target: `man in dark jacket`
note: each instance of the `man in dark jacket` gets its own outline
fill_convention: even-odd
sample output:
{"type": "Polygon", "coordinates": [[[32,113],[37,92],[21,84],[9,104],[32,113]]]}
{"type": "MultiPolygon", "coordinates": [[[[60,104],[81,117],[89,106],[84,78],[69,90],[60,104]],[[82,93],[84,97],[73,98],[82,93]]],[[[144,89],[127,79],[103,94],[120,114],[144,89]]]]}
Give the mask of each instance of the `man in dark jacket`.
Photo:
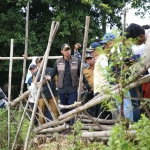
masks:
{"type": "MultiPolygon", "coordinates": [[[[53,113],[55,116],[56,118],[58,115],[58,111],[53,99],[47,84],[48,83],[44,84],[42,88],[42,93],[43,91],[44,96],[48,102],[51,108],[53,113]]],[[[40,97],[38,105],[39,107],[42,111],[45,117],[46,117],[51,120],[52,120],[52,118],[51,114],[48,109],[41,95],[40,96],[40,97]]],[[[48,82],[49,85],[55,98],[57,104],[58,98],[58,96],[55,83],[57,79],[56,76],[54,79],[48,82]]],[[[46,67],[45,75],[50,75],[51,71],[52,73],[53,68],[46,67]]],[[[38,67],[39,67],[42,61],[42,58],[37,58],[36,63],[37,65],[38,63],[38,67]]],[[[39,120],[41,124],[45,123],[44,118],[41,116],[39,116],[39,120]]],[[[36,77],[37,72],[34,74],[36,77]]],[[[39,82],[40,80],[40,76],[38,80],[39,82]]],[[[40,112],[39,113],[40,115],[40,112]]]]}
{"type": "MultiPolygon", "coordinates": [[[[80,60],[76,58],[71,56],[71,49],[69,45],[67,44],[63,44],[61,47],[61,52],[63,56],[62,58],[56,60],[53,71],[51,73],[51,78],[52,78],[56,75],[58,75],[58,78],[57,85],[59,97],[62,105],[69,105],[74,104],[74,103],[77,99],[77,92],[79,83],[80,69],[80,60]]],[[[83,77],[83,81],[87,88],[89,89],[91,88],[86,80],[84,76],[83,77]]],[[[67,109],[63,109],[62,112],[63,114],[71,110],[67,109]]],[[[72,121],[69,123],[73,124],[74,122],[74,120],[70,120],[72,121]]]]}

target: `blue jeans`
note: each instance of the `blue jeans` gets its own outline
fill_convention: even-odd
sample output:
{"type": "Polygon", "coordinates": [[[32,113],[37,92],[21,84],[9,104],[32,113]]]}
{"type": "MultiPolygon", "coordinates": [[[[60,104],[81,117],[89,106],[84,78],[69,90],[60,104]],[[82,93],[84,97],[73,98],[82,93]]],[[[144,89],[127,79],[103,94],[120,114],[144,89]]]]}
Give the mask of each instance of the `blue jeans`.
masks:
{"type": "MultiPolygon", "coordinates": [[[[131,100],[133,107],[133,116],[134,122],[137,122],[140,118],[141,117],[140,114],[139,101],[137,100],[131,100]]],[[[134,88],[129,90],[131,95],[131,97],[136,98],[138,98],[137,94],[134,88]]]]}
{"type": "Polygon", "coordinates": [[[5,109],[6,107],[5,102],[1,105],[0,106],[1,109],[5,109]]]}
{"type": "MultiPolygon", "coordinates": [[[[124,114],[125,118],[131,119],[129,120],[133,122],[133,112],[132,103],[130,99],[128,99],[124,98],[123,101],[124,114]]],[[[120,105],[117,100],[117,106],[119,110],[120,113],[120,105]]],[[[129,90],[128,93],[124,96],[126,97],[130,97],[130,95],[129,90]]]]}
{"type": "MultiPolygon", "coordinates": [[[[66,93],[59,93],[59,97],[62,105],[69,105],[74,104],[75,101],[77,101],[77,94],[78,96],[77,92],[74,92],[66,95],[66,93]]],[[[73,109],[62,109],[62,113],[64,114],[70,111],[71,110],[73,109]]],[[[70,124],[74,124],[74,119],[72,119],[70,123],[70,124]]]]}

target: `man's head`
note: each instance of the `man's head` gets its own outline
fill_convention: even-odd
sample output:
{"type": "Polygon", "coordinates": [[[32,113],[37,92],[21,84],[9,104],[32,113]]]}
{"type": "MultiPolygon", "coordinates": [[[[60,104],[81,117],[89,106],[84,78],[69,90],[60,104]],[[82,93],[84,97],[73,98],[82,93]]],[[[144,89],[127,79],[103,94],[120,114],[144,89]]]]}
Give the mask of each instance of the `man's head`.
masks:
{"type": "Polygon", "coordinates": [[[69,45],[67,44],[63,44],[61,47],[61,52],[65,58],[69,58],[71,55],[71,49],[69,45]]]}
{"type": "Polygon", "coordinates": [[[137,24],[132,23],[132,24],[129,25],[126,30],[126,38],[132,38],[137,40],[136,43],[138,45],[140,45],[145,42],[145,32],[144,28],[137,24]]]}
{"type": "Polygon", "coordinates": [[[36,59],[35,62],[38,67],[40,67],[41,61],[42,63],[43,58],[40,57],[36,59]]]}
{"type": "Polygon", "coordinates": [[[93,67],[95,63],[95,59],[92,55],[91,53],[86,53],[86,55],[85,59],[88,65],[92,67],[93,67]]]}
{"type": "Polygon", "coordinates": [[[89,49],[85,50],[88,52],[91,52],[93,56],[94,57],[98,56],[98,52],[95,50],[102,45],[101,44],[97,42],[93,42],[92,44],[91,42],[89,49]]]}
{"type": "Polygon", "coordinates": [[[102,40],[103,39],[100,43],[102,44],[104,49],[108,49],[112,48],[114,42],[115,36],[115,35],[111,33],[107,33],[103,36],[102,40]]]}
{"type": "Polygon", "coordinates": [[[32,75],[33,74],[37,71],[37,66],[35,64],[31,64],[33,65],[30,65],[29,69],[32,75]]]}
{"type": "Polygon", "coordinates": [[[81,43],[76,43],[74,47],[74,50],[78,50],[81,46],[81,43]]]}

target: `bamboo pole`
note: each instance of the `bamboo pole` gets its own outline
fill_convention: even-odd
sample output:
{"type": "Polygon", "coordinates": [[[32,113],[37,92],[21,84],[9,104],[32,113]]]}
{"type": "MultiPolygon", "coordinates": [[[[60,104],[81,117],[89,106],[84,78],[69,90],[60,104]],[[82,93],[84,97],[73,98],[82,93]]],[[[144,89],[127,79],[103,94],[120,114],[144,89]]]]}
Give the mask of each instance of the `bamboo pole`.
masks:
{"type": "Polygon", "coordinates": [[[84,111],[85,115],[98,127],[100,127],[98,128],[102,130],[102,128],[100,124],[94,120],[92,116],[90,116],[90,115],[85,109],[84,111]]]}
{"type": "MultiPolygon", "coordinates": [[[[48,59],[57,59],[63,57],[61,56],[48,56],[48,59]]],[[[24,60],[24,57],[14,57],[11,59],[16,60],[24,60]]],[[[10,57],[0,57],[0,60],[10,60],[10,57]]],[[[26,57],[26,60],[31,60],[34,59],[32,58],[36,56],[33,56],[33,57],[26,57]]],[[[43,56],[37,56],[38,57],[43,58],[43,56]]]]}
{"type": "Polygon", "coordinates": [[[10,108],[11,94],[11,88],[12,74],[12,67],[13,63],[12,56],[13,58],[13,53],[14,39],[11,39],[10,53],[10,57],[11,59],[10,58],[9,71],[9,75],[8,84],[9,82],[8,91],[8,150],[10,150],[10,146],[11,142],[10,139],[11,141],[10,136],[11,136],[10,133],[10,126],[11,128],[10,123],[11,123],[10,116],[10,108]]]}
{"type": "MultiPolygon", "coordinates": [[[[115,120],[111,120],[99,119],[93,118],[94,120],[101,124],[105,124],[110,125],[111,124],[115,124],[117,122],[115,120]]],[[[83,119],[85,118],[81,119],[82,122],[93,123],[91,120],[87,119],[83,119]]]]}
{"type": "Polygon", "coordinates": [[[78,91],[78,95],[77,102],[81,101],[81,93],[82,87],[83,75],[83,71],[85,59],[86,49],[87,48],[88,34],[89,27],[90,17],[88,16],[86,16],[85,27],[84,35],[83,50],[81,64],[80,73],[79,86],[78,91]]]}
{"type": "Polygon", "coordinates": [[[29,20],[28,22],[29,18],[29,1],[27,4],[26,19],[26,31],[25,35],[26,33],[25,38],[25,44],[24,55],[23,68],[22,79],[20,91],[20,96],[23,92],[25,79],[26,67],[26,60],[28,45],[28,24],[29,20]]]}
{"type": "Polygon", "coordinates": [[[88,124],[87,124],[83,126],[82,129],[83,130],[87,130],[91,129],[95,131],[96,129],[96,131],[105,130],[111,130],[113,126],[108,125],[110,126],[106,125],[101,125],[101,130],[99,127],[95,126],[91,126],[88,124]]]}
{"type": "Polygon", "coordinates": [[[75,102],[74,104],[70,105],[63,105],[59,104],[58,107],[61,109],[69,109],[77,107],[82,105],[82,102],[75,102]]]}
{"type": "MultiPolygon", "coordinates": [[[[103,131],[89,132],[83,132],[81,136],[83,138],[90,138],[103,137],[109,137],[111,133],[111,131],[107,130],[109,131],[103,131]]],[[[133,135],[132,136],[136,134],[136,131],[132,130],[134,131],[127,131],[128,136],[129,135],[133,135]]]]}
{"type": "Polygon", "coordinates": [[[17,130],[16,134],[13,145],[12,146],[11,150],[14,150],[17,140],[21,127],[23,123],[26,112],[29,104],[29,101],[27,101],[26,106],[25,105],[24,111],[22,115],[21,122],[20,120],[19,126],[17,130]]]}
{"type": "MultiPolygon", "coordinates": [[[[83,48],[82,57],[80,71],[79,85],[78,89],[78,93],[77,102],[81,101],[81,97],[82,85],[83,81],[82,83],[83,79],[83,73],[85,58],[86,50],[87,46],[88,36],[89,24],[90,20],[90,16],[86,16],[85,27],[84,35],[83,48]]],[[[77,114],[75,117],[75,123],[77,119],[77,114]]]]}
{"type": "Polygon", "coordinates": [[[58,21],[55,26],[55,29],[54,26],[55,22],[53,21],[51,25],[50,36],[49,35],[48,45],[45,53],[44,58],[42,62],[44,62],[44,64],[41,77],[40,80],[40,85],[38,89],[37,94],[35,101],[35,106],[34,104],[33,112],[31,118],[30,123],[27,134],[25,142],[24,150],[27,150],[28,148],[28,143],[32,127],[32,126],[34,119],[38,103],[39,96],[41,91],[43,78],[45,73],[47,62],[48,55],[49,55],[52,42],[53,38],[54,38],[53,35],[55,35],[56,32],[59,26],[59,25],[58,21]]]}
{"type": "Polygon", "coordinates": [[[54,121],[56,118],[56,117],[53,112],[51,107],[47,101],[47,100],[44,95],[42,91],[42,94],[41,94],[44,101],[47,107],[50,112],[51,115],[54,121]]]}
{"type": "Polygon", "coordinates": [[[59,109],[55,98],[50,86],[47,81],[47,85],[49,90],[51,94],[56,107],[58,111],[59,115],[61,115],[60,109],[59,109]]]}
{"type": "Polygon", "coordinates": [[[33,129],[34,132],[38,132],[42,130],[43,129],[53,126],[61,125],[62,124],[70,120],[76,116],[74,115],[72,116],[70,116],[66,118],[63,120],[59,121],[58,119],[44,124],[40,126],[38,126],[38,127],[33,129]]]}
{"type": "Polygon", "coordinates": [[[44,129],[37,133],[46,133],[59,132],[70,128],[71,127],[67,124],[65,124],[63,125],[58,127],[52,128],[50,128],[44,129]]]}

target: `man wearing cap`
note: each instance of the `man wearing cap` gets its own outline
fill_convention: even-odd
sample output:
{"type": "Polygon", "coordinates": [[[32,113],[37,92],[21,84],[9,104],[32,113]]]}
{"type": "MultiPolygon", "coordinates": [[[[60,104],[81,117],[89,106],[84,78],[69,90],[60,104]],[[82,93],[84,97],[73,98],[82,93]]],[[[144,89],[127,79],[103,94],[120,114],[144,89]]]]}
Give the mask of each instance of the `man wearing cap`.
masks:
{"type": "MultiPolygon", "coordinates": [[[[115,56],[111,58],[114,58],[119,57],[120,61],[122,58],[121,59],[120,55],[117,55],[121,52],[121,48],[120,50],[122,43],[120,42],[121,43],[117,43],[116,47],[113,45],[114,43],[115,36],[111,33],[106,33],[103,38],[103,41],[101,41],[101,44],[103,44],[103,48],[106,54],[107,57],[108,55],[109,63],[108,65],[110,65],[111,60],[112,61],[110,56],[114,55],[112,56],[115,56]]],[[[123,101],[123,106],[124,110],[123,108],[125,118],[127,118],[131,120],[129,121],[133,121],[133,111],[132,104],[130,99],[124,98],[123,101]]],[[[112,76],[115,76],[117,79],[120,74],[120,69],[117,64],[117,68],[116,66],[111,66],[112,68],[112,76]]],[[[116,103],[117,106],[119,111],[120,111],[120,105],[121,107],[119,100],[117,99],[115,99],[116,103]]],[[[113,118],[115,119],[118,116],[116,116],[114,111],[112,111],[113,118]]],[[[128,91],[125,96],[126,97],[130,97],[130,95],[129,91],[128,91]]],[[[109,84],[113,84],[115,83],[111,83],[109,84]]],[[[116,107],[115,104],[114,107],[116,107]]]]}
{"type": "MultiPolygon", "coordinates": [[[[27,83],[28,89],[32,89],[31,92],[32,93],[33,93],[33,89],[31,88],[31,84],[32,84],[35,78],[34,74],[37,70],[37,66],[35,64],[31,64],[29,67],[30,73],[31,71],[32,76],[29,78],[27,83]]],[[[32,110],[33,110],[34,104],[34,100],[35,102],[34,97],[30,96],[33,94],[30,94],[28,98],[29,104],[32,110]]],[[[36,118],[38,118],[37,114],[35,119],[34,121],[34,125],[37,125],[38,123],[37,119],[36,118]]]]}
{"type": "MultiPolygon", "coordinates": [[[[88,65],[88,67],[83,70],[83,75],[84,73],[85,77],[89,84],[92,88],[93,89],[89,92],[86,92],[88,91],[82,93],[82,95],[87,95],[83,97],[85,97],[84,100],[86,102],[93,98],[94,97],[93,93],[94,89],[93,79],[94,77],[94,73],[95,59],[92,55],[91,53],[86,53],[86,57],[85,58],[86,62],[88,65]]],[[[91,107],[91,108],[87,110],[91,116],[95,117],[95,107],[91,107]]]]}
{"type": "MultiPolygon", "coordinates": [[[[49,89],[47,83],[43,85],[42,90],[43,93],[49,104],[51,108],[53,113],[54,113],[55,117],[59,116],[58,115],[58,111],[53,99],[49,89]]],[[[42,96],[40,94],[40,98],[38,104],[39,107],[42,111],[45,116],[46,117],[51,120],[52,120],[52,118],[51,114],[48,109],[44,101],[42,96]]],[[[55,80],[57,80],[56,76],[55,78],[48,82],[49,85],[51,89],[56,101],[58,101],[58,96],[56,88],[55,80]]],[[[50,74],[53,70],[53,68],[47,67],[46,68],[45,75],[50,75],[50,74]]],[[[39,68],[43,59],[44,58],[37,58],[36,60],[36,64],[38,67],[39,68]]],[[[45,121],[43,117],[41,116],[39,116],[39,120],[41,124],[45,123],[45,121]]],[[[34,74],[36,77],[37,72],[35,72],[34,74]]],[[[40,80],[40,76],[38,80],[39,82],[40,80]]],[[[40,115],[40,110],[39,113],[40,115]]]]}
{"type": "MultiPolygon", "coordinates": [[[[109,86],[109,82],[107,81],[107,77],[105,75],[105,69],[104,69],[107,65],[108,67],[108,57],[107,57],[105,52],[103,50],[100,43],[96,42],[92,42],[90,46],[88,52],[92,52],[90,53],[94,56],[95,60],[94,77],[94,94],[95,96],[100,93],[104,90],[103,88],[107,86],[109,86]]],[[[109,119],[111,119],[111,113],[107,111],[104,111],[104,109],[101,104],[95,106],[96,108],[95,113],[95,117],[99,117],[97,116],[101,113],[99,112],[103,112],[100,117],[101,118],[105,119],[109,114],[109,119]]]]}
{"type": "Polygon", "coordinates": [[[33,75],[37,70],[37,66],[35,64],[31,64],[29,68],[30,71],[32,75],[28,80],[27,84],[30,86],[33,80],[33,75]]]}
{"type": "MultiPolygon", "coordinates": [[[[69,105],[74,104],[74,103],[77,99],[77,92],[79,83],[80,71],[80,60],[77,58],[71,56],[71,49],[69,45],[67,44],[63,44],[61,47],[61,52],[63,56],[62,58],[57,59],[55,64],[54,67],[53,71],[51,74],[51,78],[52,78],[56,75],[58,75],[58,80],[57,85],[59,97],[62,105],[69,105]]],[[[90,91],[91,88],[86,80],[84,76],[83,77],[83,81],[84,83],[90,91]]],[[[62,109],[62,112],[63,114],[71,110],[66,109],[62,109]]],[[[74,122],[74,119],[72,119],[70,123],[71,124],[75,123],[74,122]]]]}
{"type": "Polygon", "coordinates": [[[84,74],[86,79],[91,87],[93,88],[91,89],[94,89],[93,82],[94,73],[95,59],[91,53],[86,53],[86,58],[85,58],[87,63],[89,66],[89,67],[83,70],[83,74],[84,74]]]}

